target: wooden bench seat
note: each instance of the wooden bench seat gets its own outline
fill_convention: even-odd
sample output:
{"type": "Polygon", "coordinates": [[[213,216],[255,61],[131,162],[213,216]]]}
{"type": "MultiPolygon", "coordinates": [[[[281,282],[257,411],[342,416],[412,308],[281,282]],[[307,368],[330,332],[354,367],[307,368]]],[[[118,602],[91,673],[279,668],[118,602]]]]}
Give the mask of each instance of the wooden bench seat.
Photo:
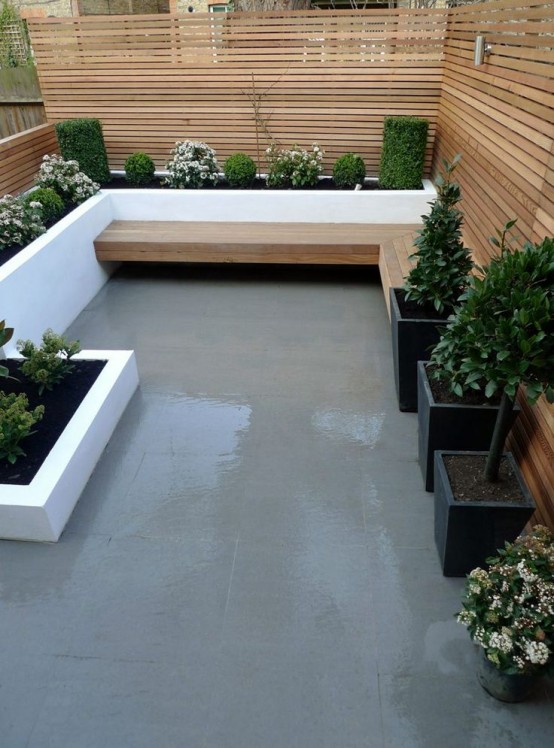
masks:
{"type": "Polygon", "coordinates": [[[416,229],[418,225],[371,224],[218,222],[148,221],[123,221],[112,222],[97,238],[94,243],[97,259],[103,261],[269,263],[378,265],[381,245],[416,229]]]}
{"type": "Polygon", "coordinates": [[[403,286],[404,280],[413,266],[415,261],[410,257],[415,251],[414,240],[418,233],[413,231],[410,233],[406,233],[387,242],[382,245],[379,258],[379,268],[382,286],[388,311],[390,318],[390,309],[389,288],[403,286]]]}

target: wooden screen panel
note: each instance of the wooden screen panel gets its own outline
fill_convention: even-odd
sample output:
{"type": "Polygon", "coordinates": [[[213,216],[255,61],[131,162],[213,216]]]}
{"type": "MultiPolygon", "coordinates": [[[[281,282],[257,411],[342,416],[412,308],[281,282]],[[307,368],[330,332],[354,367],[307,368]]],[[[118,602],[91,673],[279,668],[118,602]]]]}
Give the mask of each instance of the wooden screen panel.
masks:
{"type": "MultiPolygon", "coordinates": [[[[439,173],[442,158],[451,160],[456,153],[462,153],[462,160],[456,173],[463,192],[462,209],[465,216],[464,238],[480,262],[485,264],[495,251],[489,240],[495,228],[516,217],[519,240],[537,241],[554,234],[554,3],[504,1],[462,7],[450,10],[448,37],[446,41],[443,86],[436,132],[433,174],[439,173]],[[483,34],[492,45],[492,51],[483,65],[476,67],[473,62],[474,41],[477,34],[483,34]]],[[[554,408],[543,400],[532,409],[523,403],[523,412],[513,431],[511,446],[517,456],[538,504],[535,520],[554,528],[554,408]]]]}
{"type": "Polygon", "coordinates": [[[236,150],[250,154],[265,169],[266,128],[281,146],[320,144],[326,152],[324,166],[329,173],[335,158],[350,150],[364,156],[370,175],[378,172],[384,116],[391,114],[410,114],[428,118],[431,126],[425,171],[430,169],[441,82],[441,60],[446,23],[444,12],[386,11],[305,11],[281,13],[209,14],[48,19],[31,23],[31,32],[48,119],[52,122],[83,115],[102,119],[111,168],[122,168],[126,157],[133,151],[144,150],[153,157],[158,168],[164,168],[176,140],[203,140],[216,150],[220,162],[236,150]],[[257,137],[252,97],[260,104],[261,117],[257,137]]]}
{"type": "Polygon", "coordinates": [[[44,124],[15,135],[0,140],[0,196],[7,194],[16,194],[30,188],[39,170],[44,155],[59,153],[59,149],[53,124],[44,124]]]}

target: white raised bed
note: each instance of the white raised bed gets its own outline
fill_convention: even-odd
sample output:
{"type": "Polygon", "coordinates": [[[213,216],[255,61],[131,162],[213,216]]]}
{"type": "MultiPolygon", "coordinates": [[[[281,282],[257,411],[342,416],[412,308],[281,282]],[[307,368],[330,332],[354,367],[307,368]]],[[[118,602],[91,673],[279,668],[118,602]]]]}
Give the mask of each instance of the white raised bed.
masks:
{"type": "Polygon", "coordinates": [[[138,376],[134,351],[125,351],[88,350],[76,355],[75,360],[83,359],[106,360],[106,365],[51,451],[30,485],[14,485],[0,484],[0,538],[13,539],[37,541],[57,541],[69,518],[100,456],[138,384],[138,376]]]}

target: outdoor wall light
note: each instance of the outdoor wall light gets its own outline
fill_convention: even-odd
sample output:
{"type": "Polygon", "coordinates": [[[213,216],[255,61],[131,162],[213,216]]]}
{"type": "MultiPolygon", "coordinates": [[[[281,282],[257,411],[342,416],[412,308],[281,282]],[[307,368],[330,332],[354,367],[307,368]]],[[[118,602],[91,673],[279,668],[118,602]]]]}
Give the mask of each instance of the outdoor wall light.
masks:
{"type": "Polygon", "coordinates": [[[486,42],[485,37],[481,35],[477,35],[475,39],[474,61],[474,65],[478,66],[484,63],[485,56],[490,54],[492,49],[492,45],[486,42]]]}

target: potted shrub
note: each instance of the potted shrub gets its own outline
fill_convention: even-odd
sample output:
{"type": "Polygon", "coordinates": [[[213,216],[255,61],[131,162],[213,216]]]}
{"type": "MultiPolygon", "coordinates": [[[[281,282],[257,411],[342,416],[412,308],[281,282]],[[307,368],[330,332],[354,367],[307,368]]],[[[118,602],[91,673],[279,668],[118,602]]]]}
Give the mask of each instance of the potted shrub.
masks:
{"type": "Polygon", "coordinates": [[[496,557],[488,559],[490,569],[477,568],[471,571],[467,580],[461,610],[457,615],[457,620],[468,628],[472,640],[481,647],[481,656],[478,670],[479,682],[489,694],[502,701],[515,702],[524,700],[533,690],[542,676],[554,671],[554,536],[546,527],[536,526],[529,535],[519,537],[513,544],[507,543],[496,557]]]}
{"type": "Polygon", "coordinates": [[[423,218],[423,226],[414,242],[416,250],[412,256],[417,262],[408,275],[404,287],[390,289],[391,325],[395,382],[400,411],[417,411],[417,361],[429,359],[431,349],[439,341],[440,333],[468,282],[468,275],[472,267],[470,252],[463,244],[461,234],[463,216],[457,205],[461,198],[460,186],[451,179],[460,157],[456,156],[451,164],[444,162],[444,172],[436,180],[437,198],[432,204],[431,212],[423,218]]]}
{"type": "Polygon", "coordinates": [[[535,245],[527,243],[522,250],[511,251],[506,245],[506,234],[515,222],[509,222],[500,233],[500,254],[491,261],[481,277],[474,277],[461,305],[452,318],[433,354],[433,361],[437,364],[434,375],[447,381],[455,394],[461,395],[468,390],[482,390],[488,399],[498,393],[500,400],[488,453],[435,451],[435,538],[445,575],[462,575],[480,565],[504,543],[515,539],[535,509],[533,501],[512,455],[502,453],[513,419],[513,413],[518,387],[524,386],[527,400],[532,405],[543,393],[549,401],[554,401],[554,239],[548,238],[535,245]]]}

